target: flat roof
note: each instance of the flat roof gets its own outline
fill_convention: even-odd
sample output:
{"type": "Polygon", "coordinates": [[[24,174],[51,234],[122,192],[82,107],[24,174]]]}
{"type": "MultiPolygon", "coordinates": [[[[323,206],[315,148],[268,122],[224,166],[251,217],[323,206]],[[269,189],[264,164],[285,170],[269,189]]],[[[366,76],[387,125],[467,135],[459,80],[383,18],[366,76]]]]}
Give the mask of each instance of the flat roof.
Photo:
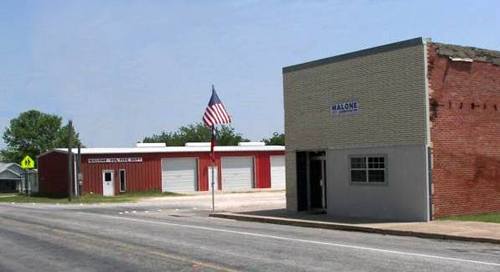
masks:
{"type": "Polygon", "coordinates": [[[411,39],[370,48],[360,50],[331,57],[315,60],[299,64],[283,67],[283,73],[286,73],[309,68],[332,63],[354,58],[379,53],[390,51],[402,48],[409,47],[417,45],[423,45],[425,40],[421,37],[411,39]]]}
{"type": "Polygon", "coordinates": [[[453,61],[475,61],[488,62],[498,66],[500,66],[500,51],[494,50],[485,49],[469,46],[465,46],[449,44],[435,42],[431,42],[437,48],[437,52],[439,55],[449,57],[453,61]]]}
{"type": "MultiPolygon", "coordinates": [[[[197,152],[210,152],[210,146],[168,146],[166,147],[136,147],[114,148],[81,148],[81,154],[141,154],[152,153],[174,153],[197,152]]],[[[215,152],[248,152],[255,151],[259,152],[272,151],[285,151],[285,146],[273,145],[269,145],[261,146],[256,145],[252,146],[215,146],[215,152]]],[[[55,148],[39,155],[40,157],[52,152],[56,152],[67,153],[67,148],[55,148]]],[[[73,154],[78,152],[78,148],[73,148],[72,150],[73,154]]]]}

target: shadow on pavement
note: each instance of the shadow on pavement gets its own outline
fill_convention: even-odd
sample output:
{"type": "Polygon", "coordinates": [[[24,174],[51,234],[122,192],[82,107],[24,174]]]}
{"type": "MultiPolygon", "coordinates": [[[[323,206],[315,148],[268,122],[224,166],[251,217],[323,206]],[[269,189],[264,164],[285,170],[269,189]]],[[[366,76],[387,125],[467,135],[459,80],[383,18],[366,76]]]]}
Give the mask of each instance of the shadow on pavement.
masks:
{"type": "Polygon", "coordinates": [[[362,218],[340,217],[336,217],[328,215],[321,211],[295,212],[284,209],[272,209],[268,210],[262,210],[241,212],[237,212],[234,214],[250,215],[263,216],[280,218],[287,219],[293,219],[314,221],[323,222],[333,223],[354,224],[365,224],[380,223],[411,222],[409,221],[400,221],[390,220],[374,219],[362,218]]]}

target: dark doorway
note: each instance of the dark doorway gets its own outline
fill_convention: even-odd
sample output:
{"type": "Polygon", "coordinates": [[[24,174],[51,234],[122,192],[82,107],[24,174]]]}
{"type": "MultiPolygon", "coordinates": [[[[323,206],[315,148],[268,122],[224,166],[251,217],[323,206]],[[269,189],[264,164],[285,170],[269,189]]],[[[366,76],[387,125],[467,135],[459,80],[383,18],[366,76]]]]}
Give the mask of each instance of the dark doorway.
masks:
{"type": "Polygon", "coordinates": [[[326,163],[325,151],[319,152],[297,152],[297,184],[298,210],[303,211],[307,210],[312,211],[324,211],[326,207],[326,163]]]}
{"type": "Polygon", "coordinates": [[[325,208],[323,198],[323,178],[324,180],[323,173],[323,160],[318,159],[314,159],[310,161],[310,198],[311,196],[310,205],[310,209],[321,209],[325,208]]]}
{"type": "Polygon", "coordinates": [[[307,167],[308,161],[308,156],[307,152],[296,152],[296,160],[297,182],[297,199],[298,211],[303,211],[308,210],[308,171],[307,167]]]}
{"type": "Polygon", "coordinates": [[[119,171],[120,187],[120,192],[126,192],[127,188],[126,190],[126,173],[125,169],[120,169],[119,171]]]}

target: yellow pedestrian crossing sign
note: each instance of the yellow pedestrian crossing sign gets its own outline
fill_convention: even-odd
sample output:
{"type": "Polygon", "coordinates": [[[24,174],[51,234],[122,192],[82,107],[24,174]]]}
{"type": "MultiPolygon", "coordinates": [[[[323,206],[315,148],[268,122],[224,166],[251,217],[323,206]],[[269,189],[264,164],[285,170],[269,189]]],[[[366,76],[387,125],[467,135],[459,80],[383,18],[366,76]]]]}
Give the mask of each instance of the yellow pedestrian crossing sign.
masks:
{"type": "Polygon", "coordinates": [[[22,169],[31,169],[35,167],[35,163],[33,159],[28,155],[26,155],[22,160],[20,164],[22,169]]]}

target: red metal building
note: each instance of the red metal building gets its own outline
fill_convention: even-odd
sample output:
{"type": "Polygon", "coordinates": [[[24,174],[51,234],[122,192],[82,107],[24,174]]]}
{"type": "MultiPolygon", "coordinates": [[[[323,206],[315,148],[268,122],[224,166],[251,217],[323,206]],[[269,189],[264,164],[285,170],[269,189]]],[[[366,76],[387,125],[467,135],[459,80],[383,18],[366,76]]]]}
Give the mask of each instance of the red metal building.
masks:
{"type": "MultiPolygon", "coordinates": [[[[91,193],[110,196],[125,192],[134,192],[155,190],[159,191],[180,192],[209,191],[210,187],[211,174],[210,148],[209,143],[189,143],[184,146],[166,146],[162,144],[140,144],[133,148],[82,148],[81,153],[82,194],[91,193]]],[[[216,190],[231,191],[244,191],[261,188],[285,189],[284,146],[267,146],[262,143],[241,143],[237,146],[221,146],[215,147],[216,160],[215,169],[216,190]]],[[[59,195],[66,195],[68,191],[68,155],[66,149],[55,149],[42,154],[38,158],[39,180],[39,192],[44,194],[59,195]]],[[[73,153],[77,153],[76,148],[73,153]]]]}

